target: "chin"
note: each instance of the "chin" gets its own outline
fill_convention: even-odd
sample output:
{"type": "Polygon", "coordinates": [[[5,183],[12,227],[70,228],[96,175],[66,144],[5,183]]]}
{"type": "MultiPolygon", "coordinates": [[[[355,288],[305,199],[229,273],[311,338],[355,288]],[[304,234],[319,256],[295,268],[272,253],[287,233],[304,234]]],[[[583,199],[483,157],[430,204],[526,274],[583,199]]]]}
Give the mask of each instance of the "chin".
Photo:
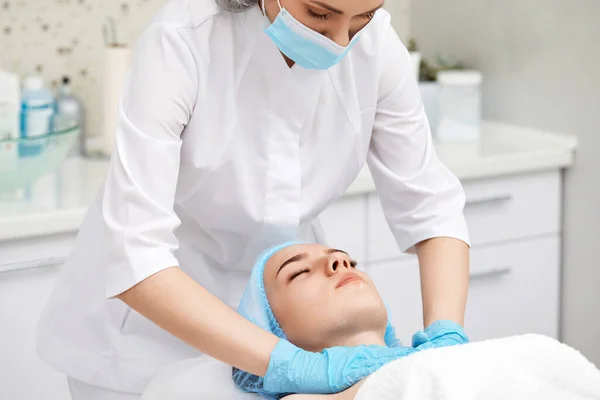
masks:
{"type": "Polygon", "coordinates": [[[355,296],[350,300],[342,303],[342,308],[339,313],[340,319],[340,324],[351,330],[361,331],[365,330],[372,331],[382,331],[384,334],[387,325],[388,317],[387,311],[384,304],[379,296],[355,296]]]}
{"type": "Polygon", "coordinates": [[[379,296],[354,296],[351,300],[338,302],[338,306],[321,316],[324,322],[318,324],[314,321],[307,323],[302,330],[302,335],[289,335],[288,339],[295,345],[307,351],[319,352],[326,348],[338,346],[379,345],[385,345],[384,337],[388,319],[386,308],[379,296]],[[318,329],[306,329],[309,325],[318,329]]]}

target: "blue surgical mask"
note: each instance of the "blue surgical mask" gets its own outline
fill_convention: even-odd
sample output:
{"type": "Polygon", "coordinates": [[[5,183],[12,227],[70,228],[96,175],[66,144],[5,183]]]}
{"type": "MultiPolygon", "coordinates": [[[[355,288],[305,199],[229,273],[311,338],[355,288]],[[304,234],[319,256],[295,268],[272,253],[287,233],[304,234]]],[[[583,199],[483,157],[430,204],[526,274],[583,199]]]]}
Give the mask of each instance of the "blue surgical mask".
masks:
{"type": "MultiPolygon", "coordinates": [[[[265,31],[277,46],[281,52],[297,64],[306,69],[326,70],[340,63],[352,48],[359,38],[360,32],[354,36],[349,44],[345,47],[339,45],[330,39],[309,28],[294,18],[286,9],[281,6],[280,0],[277,0],[281,11],[273,22],[265,31]]],[[[263,10],[266,16],[265,0],[262,0],[262,4],[263,10]]]]}

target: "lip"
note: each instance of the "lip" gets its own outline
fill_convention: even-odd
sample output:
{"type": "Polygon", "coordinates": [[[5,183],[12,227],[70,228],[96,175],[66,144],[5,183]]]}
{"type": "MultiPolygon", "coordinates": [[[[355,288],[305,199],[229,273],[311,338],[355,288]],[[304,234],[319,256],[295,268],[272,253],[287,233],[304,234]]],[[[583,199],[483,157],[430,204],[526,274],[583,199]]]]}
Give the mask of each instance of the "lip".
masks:
{"type": "Polygon", "coordinates": [[[336,289],[351,283],[356,282],[365,282],[363,279],[356,274],[352,273],[346,273],[338,282],[336,286],[336,289]]]}

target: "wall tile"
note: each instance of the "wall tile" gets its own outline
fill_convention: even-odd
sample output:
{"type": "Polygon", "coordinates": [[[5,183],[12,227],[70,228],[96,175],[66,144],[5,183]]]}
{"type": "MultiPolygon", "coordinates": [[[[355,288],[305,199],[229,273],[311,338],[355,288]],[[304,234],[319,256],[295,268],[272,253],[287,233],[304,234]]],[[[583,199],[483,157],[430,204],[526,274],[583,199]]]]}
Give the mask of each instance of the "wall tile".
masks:
{"type": "Polygon", "coordinates": [[[119,40],[126,43],[134,43],[136,38],[155,12],[164,4],[164,0],[0,0],[0,65],[23,76],[35,72],[40,72],[50,82],[56,83],[63,74],[72,78],[75,93],[85,100],[88,111],[88,134],[95,135],[100,128],[100,107],[103,52],[103,40],[102,27],[106,16],[113,16],[117,24],[119,40]]]}

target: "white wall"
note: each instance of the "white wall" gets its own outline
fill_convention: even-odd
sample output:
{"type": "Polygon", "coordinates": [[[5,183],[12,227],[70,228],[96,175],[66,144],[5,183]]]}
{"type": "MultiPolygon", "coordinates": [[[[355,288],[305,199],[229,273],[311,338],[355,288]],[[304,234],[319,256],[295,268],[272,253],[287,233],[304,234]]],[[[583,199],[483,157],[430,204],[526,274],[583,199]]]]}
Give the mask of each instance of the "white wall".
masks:
{"type": "Polygon", "coordinates": [[[411,0],[393,0],[385,2],[385,9],[391,14],[392,18],[392,25],[402,40],[405,41],[409,38],[410,28],[410,10],[411,0]]]}
{"type": "Polygon", "coordinates": [[[566,175],[564,269],[562,324],[562,339],[583,352],[590,360],[600,365],[600,237],[600,23],[600,0],[417,0],[412,2],[411,34],[417,39],[425,55],[431,56],[440,52],[454,55],[484,72],[484,117],[577,135],[580,142],[576,164],[566,175]]]}

